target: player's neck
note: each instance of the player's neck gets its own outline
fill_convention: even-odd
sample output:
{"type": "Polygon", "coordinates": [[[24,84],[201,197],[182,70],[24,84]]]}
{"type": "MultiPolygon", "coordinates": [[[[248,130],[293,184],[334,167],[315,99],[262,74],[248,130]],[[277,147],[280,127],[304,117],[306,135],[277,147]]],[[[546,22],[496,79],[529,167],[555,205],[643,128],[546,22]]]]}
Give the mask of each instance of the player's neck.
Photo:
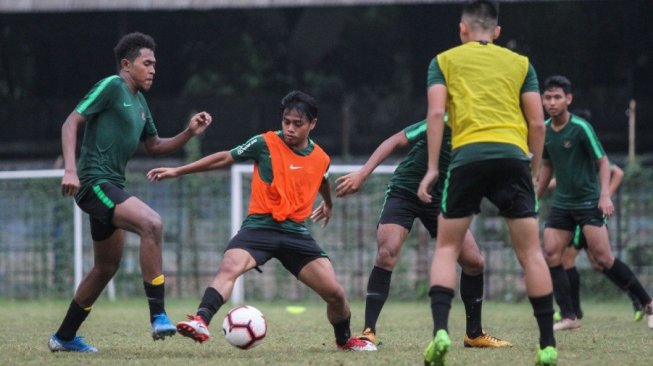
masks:
{"type": "Polygon", "coordinates": [[[571,117],[571,115],[568,111],[564,111],[564,112],[558,115],[559,116],[552,117],[552,126],[555,131],[558,131],[562,129],[566,126],[569,121],[571,117]]]}
{"type": "Polygon", "coordinates": [[[138,87],[137,89],[136,85],[128,72],[121,70],[119,74],[119,75],[124,81],[127,85],[132,93],[132,94],[136,94],[138,87]]]}

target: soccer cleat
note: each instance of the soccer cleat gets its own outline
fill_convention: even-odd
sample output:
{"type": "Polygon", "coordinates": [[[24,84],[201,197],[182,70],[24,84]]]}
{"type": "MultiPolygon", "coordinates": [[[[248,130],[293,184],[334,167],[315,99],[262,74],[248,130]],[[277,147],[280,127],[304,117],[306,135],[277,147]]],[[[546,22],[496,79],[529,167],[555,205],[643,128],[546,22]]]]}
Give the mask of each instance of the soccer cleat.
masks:
{"type": "Polygon", "coordinates": [[[495,337],[491,336],[484,332],[482,332],[478,337],[474,338],[469,338],[465,333],[464,340],[464,347],[471,348],[497,348],[512,347],[512,344],[510,342],[499,339],[495,337]]]}
{"type": "Polygon", "coordinates": [[[554,331],[567,330],[571,330],[575,329],[580,328],[581,325],[580,320],[576,319],[578,318],[572,319],[568,318],[564,318],[558,322],[554,323],[553,328],[554,331]]]}
{"type": "Polygon", "coordinates": [[[548,346],[543,349],[539,349],[536,355],[535,362],[535,366],[553,366],[557,365],[557,359],[558,357],[556,348],[552,346],[548,346]]]}
{"type": "Polygon", "coordinates": [[[338,349],[348,351],[376,351],[377,349],[375,345],[370,341],[361,339],[354,337],[348,339],[346,343],[342,345],[337,345],[338,349]]]}
{"type": "Polygon", "coordinates": [[[63,351],[66,352],[74,352],[93,353],[98,352],[98,350],[85,342],[83,338],[84,337],[76,336],[70,341],[65,341],[56,336],[54,333],[50,338],[48,342],[48,348],[53,352],[63,351]]]}
{"type": "Polygon", "coordinates": [[[209,330],[207,325],[201,317],[197,315],[187,315],[188,319],[187,321],[182,321],[177,323],[176,329],[181,335],[192,339],[197,342],[201,343],[208,340],[210,336],[209,330]]]}
{"type": "Polygon", "coordinates": [[[365,328],[361,335],[357,336],[358,339],[368,341],[375,345],[377,345],[377,341],[376,337],[375,332],[370,329],[372,328],[365,328]]]}
{"type": "Polygon", "coordinates": [[[562,321],[562,317],[560,312],[559,311],[555,311],[553,315],[553,320],[556,322],[560,321],[561,319],[562,321]]]}
{"type": "Polygon", "coordinates": [[[151,326],[151,332],[153,340],[162,340],[169,336],[173,336],[176,332],[176,328],[165,313],[161,313],[153,316],[154,320],[153,319],[151,326]]]}
{"type": "Polygon", "coordinates": [[[644,314],[643,310],[639,309],[634,311],[634,315],[633,318],[635,322],[638,322],[642,320],[644,316],[644,314]]]}
{"type": "Polygon", "coordinates": [[[451,345],[450,339],[446,330],[441,329],[437,331],[436,335],[432,341],[428,345],[424,352],[424,366],[444,366],[446,361],[446,355],[451,345]]]}

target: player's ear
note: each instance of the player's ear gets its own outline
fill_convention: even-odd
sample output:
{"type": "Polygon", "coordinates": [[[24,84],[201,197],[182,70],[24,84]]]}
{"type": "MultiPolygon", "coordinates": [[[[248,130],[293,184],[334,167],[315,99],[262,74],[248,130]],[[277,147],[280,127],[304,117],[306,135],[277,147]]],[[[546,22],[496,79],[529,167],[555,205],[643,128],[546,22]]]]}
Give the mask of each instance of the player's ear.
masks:
{"type": "Polygon", "coordinates": [[[120,62],[121,69],[128,69],[131,63],[128,59],[123,58],[120,62]]]}
{"type": "Polygon", "coordinates": [[[310,130],[308,131],[311,131],[316,127],[318,119],[316,118],[314,118],[310,123],[310,130]]]}
{"type": "Polygon", "coordinates": [[[501,27],[498,25],[497,25],[494,30],[493,35],[493,40],[495,40],[499,38],[501,31],[501,27]]]}
{"type": "Polygon", "coordinates": [[[573,94],[569,93],[567,94],[566,95],[566,104],[569,105],[572,103],[573,99],[573,94]]]}

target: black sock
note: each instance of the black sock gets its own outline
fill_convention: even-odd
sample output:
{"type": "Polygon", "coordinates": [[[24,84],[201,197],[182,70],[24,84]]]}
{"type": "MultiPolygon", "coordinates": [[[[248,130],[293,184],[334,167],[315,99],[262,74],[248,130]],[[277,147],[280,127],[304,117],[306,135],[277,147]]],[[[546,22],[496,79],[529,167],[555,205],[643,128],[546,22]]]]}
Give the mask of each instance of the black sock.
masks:
{"type": "Polygon", "coordinates": [[[618,259],[616,257],[612,267],[604,272],[608,277],[612,276],[616,284],[620,287],[630,292],[635,295],[641,304],[647,304],[651,302],[651,298],[629,267],[618,259]]]}
{"type": "Polygon", "coordinates": [[[570,295],[574,311],[578,319],[582,319],[583,315],[580,305],[580,279],[579,274],[576,267],[571,267],[565,271],[567,275],[570,286],[570,295]]]}
{"type": "Polygon", "coordinates": [[[151,284],[144,281],[143,283],[149,307],[150,313],[150,322],[153,322],[154,316],[165,312],[164,302],[165,294],[165,283],[163,283],[156,285],[151,284]]]}
{"type": "Polygon", "coordinates": [[[78,305],[73,299],[70,304],[64,319],[62,323],[56,333],[56,336],[60,339],[66,341],[72,340],[75,336],[79,328],[84,321],[87,317],[91,310],[86,310],[78,305]]]}
{"type": "Polygon", "coordinates": [[[642,305],[640,303],[638,298],[628,289],[621,286],[617,279],[613,276],[611,272],[604,270],[603,273],[615,286],[626,293],[629,297],[631,300],[634,310],[637,311],[642,309],[642,305]]]}
{"type": "Polygon", "coordinates": [[[368,282],[365,307],[365,324],[364,328],[371,328],[372,332],[376,332],[375,327],[381,311],[388,296],[389,292],[392,272],[379,267],[375,266],[371,272],[368,282]]]}
{"type": "Polygon", "coordinates": [[[483,274],[472,276],[467,275],[463,272],[461,276],[460,285],[460,295],[465,307],[466,317],[466,333],[469,338],[476,338],[482,334],[482,321],[481,317],[482,313],[483,290],[484,280],[483,274]]]}
{"type": "Polygon", "coordinates": [[[553,287],[556,301],[560,308],[561,316],[564,318],[576,318],[570,294],[570,287],[569,280],[566,273],[561,265],[558,266],[549,268],[553,284],[553,287]]]}
{"type": "Polygon", "coordinates": [[[454,290],[452,289],[436,285],[435,285],[430,288],[429,293],[431,300],[431,311],[434,324],[433,329],[434,337],[438,330],[443,329],[448,332],[448,319],[452,301],[454,294],[454,290]]]}
{"type": "Polygon", "coordinates": [[[207,287],[205,291],[200,304],[197,311],[197,315],[203,319],[207,325],[210,323],[212,318],[217,312],[224,303],[224,298],[215,288],[211,287],[207,287]]]}
{"type": "Polygon", "coordinates": [[[531,302],[538,325],[540,334],[539,344],[540,342],[540,349],[550,346],[556,347],[556,344],[553,329],[553,294],[549,294],[544,296],[535,298],[533,297],[529,297],[530,302],[531,302]]]}
{"type": "Polygon", "coordinates": [[[336,338],[336,345],[344,345],[348,341],[351,336],[350,323],[351,313],[347,318],[337,323],[333,323],[332,325],[334,329],[334,333],[336,338]]]}

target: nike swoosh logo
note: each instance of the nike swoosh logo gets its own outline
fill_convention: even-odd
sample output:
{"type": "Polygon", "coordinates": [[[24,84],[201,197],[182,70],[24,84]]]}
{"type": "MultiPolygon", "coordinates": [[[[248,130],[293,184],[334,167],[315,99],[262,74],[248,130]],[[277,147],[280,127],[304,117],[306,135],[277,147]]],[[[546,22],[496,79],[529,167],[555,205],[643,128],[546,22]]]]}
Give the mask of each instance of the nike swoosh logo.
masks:
{"type": "Polygon", "coordinates": [[[292,170],[295,170],[303,168],[300,166],[294,166],[292,163],[289,168],[292,170]]]}
{"type": "Polygon", "coordinates": [[[131,104],[129,104],[125,102],[123,102],[123,107],[129,107],[133,105],[131,104]]]}

